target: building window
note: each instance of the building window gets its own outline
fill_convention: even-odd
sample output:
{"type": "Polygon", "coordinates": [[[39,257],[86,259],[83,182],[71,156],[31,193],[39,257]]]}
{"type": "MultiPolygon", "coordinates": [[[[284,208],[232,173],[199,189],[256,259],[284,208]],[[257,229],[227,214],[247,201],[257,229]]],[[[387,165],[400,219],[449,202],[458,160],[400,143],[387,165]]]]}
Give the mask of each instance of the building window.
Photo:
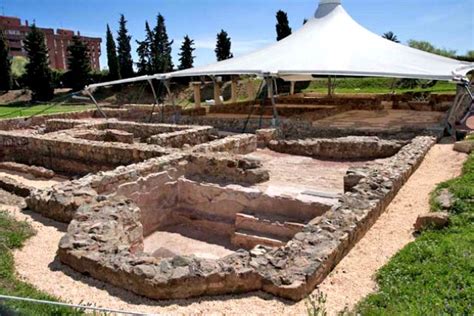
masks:
{"type": "Polygon", "coordinates": [[[6,34],[11,35],[21,35],[20,31],[16,30],[6,30],[6,34]]]}

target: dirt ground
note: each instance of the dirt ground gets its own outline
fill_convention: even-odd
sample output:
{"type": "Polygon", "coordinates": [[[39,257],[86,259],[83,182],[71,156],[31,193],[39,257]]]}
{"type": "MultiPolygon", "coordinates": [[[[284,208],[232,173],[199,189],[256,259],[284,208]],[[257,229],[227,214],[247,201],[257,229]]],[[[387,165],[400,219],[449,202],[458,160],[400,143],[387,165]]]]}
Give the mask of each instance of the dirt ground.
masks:
{"type": "MultiPolygon", "coordinates": [[[[152,301],[77,273],[59,263],[55,256],[58,243],[67,226],[57,223],[27,211],[20,211],[18,207],[8,207],[17,219],[30,221],[38,233],[28,241],[24,248],[14,253],[16,269],[19,277],[41,289],[66,301],[145,313],[176,314],[277,315],[306,315],[305,301],[295,303],[277,299],[265,293],[253,293],[242,295],[208,297],[186,300],[160,301],[152,301]]],[[[353,304],[376,288],[373,278],[376,271],[390,259],[402,247],[413,240],[412,227],[418,214],[428,212],[428,194],[438,183],[458,175],[466,156],[452,151],[452,145],[436,145],[429,153],[418,171],[412,176],[393,201],[386,212],[368,233],[341,263],[335,269],[319,288],[327,295],[327,307],[331,314],[353,304]]],[[[8,204],[9,199],[2,200],[8,204]]]]}
{"type": "Polygon", "coordinates": [[[36,188],[46,188],[51,187],[56,184],[66,181],[68,179],[61,177],[55,177],[51,179],[44,179],[35,177],[25,173],[8,170],[0,169],[0,177],[4,177],[11,178],[22,184],[36,188]]]}
{"type": "Polygon", "coordinates": [[[277,191],[288,193],[299,193],[309,190],[336,194],[343,193],[343,189],[344,185],[343,180],[346,171],[351,167],[363,165],[366,161],[352,162],[324,161],[307,157],[274,152],[268,149],[259,149],[256,151],[247,155],[247,157],[256,158],[261,160],[265,169],[269,170],[270,174],[270,180],[256,186],[264,191],[269,188],[278,189],[277,191]]]}

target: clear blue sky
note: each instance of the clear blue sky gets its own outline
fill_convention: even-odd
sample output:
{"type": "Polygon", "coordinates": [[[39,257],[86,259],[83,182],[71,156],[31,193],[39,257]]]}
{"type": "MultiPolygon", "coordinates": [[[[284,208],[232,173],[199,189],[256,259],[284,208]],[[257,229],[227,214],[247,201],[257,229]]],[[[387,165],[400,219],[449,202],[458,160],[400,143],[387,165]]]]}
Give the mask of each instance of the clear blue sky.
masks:
{"type": "MultiPolygon", "coordinates": [[[[196,41],[196,66],[215,61],[214,51],[216,33],[222,29],[226,30],[232,38],[232,50],[236,56],[253,50],[275,41],[275,12],[280,9],[288,12],[291,27],[295,30],[301,26],[304,18],[312,16],[320,0],[0,0],[0,12],[32,21],[36,20],[37,26],[80,30],[82,35],[104,37],[107,22],[115,32],[120,13],[124,13],[128,21],[128,27],[132,37],[132,48],[136,48],[135,39],[143,39],[145,19],[154,25],[156,16],[159,12],[165,17],[170,38],[176,40],[173,47],[174,63],[178,64],[177,53],[183,36],[187,34],[196,41]]],[[[474,0],[342,0],[344,7],[361,24],[376,33],[381,34],[387,31],[394,31],[403,43],[410,39],[428,40],[438,47],[458,50],[458,54],[463,54],[468,50],[474,50],[474,0]]],[[[105,41],[100,66],[106,67],[105,41]]]]}

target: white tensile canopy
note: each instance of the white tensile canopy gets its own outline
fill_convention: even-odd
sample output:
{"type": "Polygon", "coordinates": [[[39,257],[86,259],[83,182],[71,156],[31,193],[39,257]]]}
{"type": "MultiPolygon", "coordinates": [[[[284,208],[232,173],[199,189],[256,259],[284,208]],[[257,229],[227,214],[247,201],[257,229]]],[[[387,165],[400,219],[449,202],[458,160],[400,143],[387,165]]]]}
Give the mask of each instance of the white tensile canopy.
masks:
{"type": "Polygon", "coordinates": [[[268,73],[273,76],[298,78],[314,75],[359,76],[427,79],[440,80],[452,80],[454,76],[465,76],[468,71],[474,68],[474,64],[465,63],[452,59],[428,53],[393,42],[369,31],[352,19],[342,6],[340,0],[322,0],[313,18],[306,23],[302,28],[290,36],[270,46],[250,54],[210,65],[172,73],[171,77],[182,76],[260,74],[268,73]]]}
{"type": "MultiPolygon", "coordinates": [[[[341,5],[341,0],[320,0],[320,4],[313,18],[308,21],[302,28],[286,38],[274,44],[253,53],[208,65],[170,73],[136,78],[135,82],[154,79],[163,80],[178,77],[235,75],[255,75],[263,77],[279,77],[289,81],[310,80],[315,76],[353,76],[407,78],[438,80],[450,80],[464,78],[468,72],[474,68],[474,63],[467,63],[425,52],[387,40],[369,31],[353,20],[341,5]]],[[[91,88],[107,85],[107,82],[87,87],[91,88]]],[[[117,81],[112,84],[118,84],[123,82],[117,81]]]]}

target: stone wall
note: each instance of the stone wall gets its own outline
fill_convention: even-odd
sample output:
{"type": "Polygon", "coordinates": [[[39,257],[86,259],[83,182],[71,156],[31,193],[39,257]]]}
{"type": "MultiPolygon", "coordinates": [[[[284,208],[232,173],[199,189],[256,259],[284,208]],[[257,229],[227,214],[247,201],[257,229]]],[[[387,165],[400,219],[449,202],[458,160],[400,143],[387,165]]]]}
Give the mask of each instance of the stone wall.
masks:
{"type": "Polygon", "coordinates": [[[40,135],[28,136],[24,133],[10,132],[0,132],[0,144],[2,144],[0,151],[0,159],[4,161],[11,161],[33,165],[42,166],[57,172],[76,175],[83,175],[92,172],[107,170],[122,165],[127,165],[137,162],[164,155],[171,153],[160,146],[141,144],[110,143],[74,138],[66,133],[53,135],[40,135]]]}
{"type": "MultiPolygon", "coordinates": [[[[238,293],[260,290],[292,300],[300,300],[307,296],[327,275],[374,223],[390,202],[404,183],[419,165],[436,140],[429,137],[418,137],[382,164],[368,165],[369,172],[348,192],[341,197],[340,204],[312,221],[286,245],[276,249],[257,247],[249,251],[240,251],[219,260],[200,259],[193,256],[176,256],[172,258],[157,259],[140,251],[143,247],[143,229],[140,222],[139,209],[131,201],[117,197],[80,208],[60,243],[58,255],[62,262],[81,272],[144,296],[155,299],[175,299],[206,295],[238,293]]],[[[193,185],[189,190],[193,197],[201,196],[193,185]]],[[[201,202],[190,200],[189,204],[198,209],[201,202]]],[[[222,209],[216,207],[215,212],[228,216],[222,209]]],[[[209,211],[207,204],[202,210],[209,211]]]]}
{"type": "MultiPolygon", "coordinates": [[[[374,136],[382,138],[410,139],[419,135],[432,135],[438,137],[443,136],[444,126],[439,126],[435,128],[431,129],[417,127],[389,128],[383,130],[379,129],[371,129],[332,127],[320,127],[313,125],[312,121],[280,118],[280,123],[279,127],[282,137],[286,139],[325,138],[330,138],[352,136],[374,136]]],[[[272,119],[268,118],[257,118],[253,117],[249,119],[222,117],[211,117],[206,116],[202,117],[182,117],[178,122],[182,124],[214,126],[218,130],[237,133],[254,133],[258,130],[263,129],[273,128],[272,119]]]]}
{"type": "Polygon", "coordinates": [[[220,152],[224,152],[232,154],[247,154],[253,152],[257,149],[257,136],[250,134],[240,134],[231,136],[221,139],[195,146],[193,149],[194,152],[201,153],[220,152]]]}
{"type": "Polygon", "coordinates": [[[390,157],[397,153],[407,142],[392,140],[382,140],[376,137],[359,137],[351,136],[351,137],[328,139],[316,139],[294,140],[287,141],[283,140],[273,140],[268,143],[268,147],[273,151],[295,155],[306,156],[320,159],[339,160],[365,160],[390,157]]]}
{"type": "Polygon", "coordinates": [[[261,161],[245,157],[239,157],[234,155],[230,155],[226,153],[219,153],[210,155],[197,154],[189,155],[187,159],[186,172],[186,177],[194,180],[208,182],[224,184],[252,185],[268,181],[270,177],[268,170],[264,169],[261,161]]]}
{"type": "Polygon", "coordinates": [[[194,146],[200,144],[205,143],[217,137],[217,131],[213,127],[207,126],[201,127],[194,127],[190,129],[184,130],[158,135],[153,135],[147,139],[147,143],[152,144],[158,145],[164,147],[181,148],[186,145],[189,146],[194,146]]]}

